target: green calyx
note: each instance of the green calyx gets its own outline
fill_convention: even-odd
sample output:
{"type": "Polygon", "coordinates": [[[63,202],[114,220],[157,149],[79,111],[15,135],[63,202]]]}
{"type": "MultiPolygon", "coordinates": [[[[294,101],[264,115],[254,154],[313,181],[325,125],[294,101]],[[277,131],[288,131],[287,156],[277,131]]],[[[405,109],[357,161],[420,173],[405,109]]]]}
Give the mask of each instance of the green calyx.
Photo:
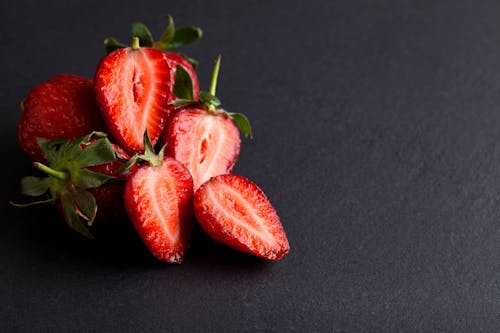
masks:
{"type": "Polygon", "coordinates": [[[111,144],[104,133],[94,132],[71,141],[64,139],[57,139],[51,140],[41,139],[37,140],[47,161],[45,164],[38,162],[33,163],[34,167],[46,175],[42,177],[27,176],[21,179],[21,191],[23,195],[35,197],[45,196],[46,199],[27,204],[12,204],[21,207],[42,203],[59,201],[66,221],[71,228],[85,236],[92,239],[93,237],[88,228],[93,224],[97,211],[97,206],[94,196],[87,190],[101,186],[117,178],[89,170],[88,167],[110,163],[116,160],[116,154],[111,144]]]}
{"type": "MultiPolygon", "coordinates": [[[[133,22],[131,32],[132,37],[138,38],[140,47],[150,47],[163,50],[168,51],[194,43],[200,40],[203,34],[200,28],[192,26],[181,27],[177,28],[172,17],[168,15],[168,26],[158,40],[154,40],[152,33],[147,27],[147,26],[140,22],[133,22]]],[[[104,42],[107,54],[113,51],[128,46],[112,38],[106,38],[104,42]]]]}
{"type": "Polygon", "coordinates": [[[192,91],[192,84],[190,76],[181,66],[177,66],[177,70],[175,78],[174,88],[173,92],[178,99],[174,101],[171,105],[178,107],[196,106],[202,108],[212,113],[223,114],[231,119],[237,126],[246,138],[252,138],[252,132],[249,120],[244,114],[238,113],[231,113],[218,108],[221,104],[220,100],[216,95],[216,91],[221,61],[221,55],[219,54],[216,59],[209,87],[209,91],[200,91],[198,101],[193,100],[192,91]]]}
{"type": "Polygon", "coordinates": [[[156,153],[148,135],[147,128],[143,135],[144,145],[145,150],[143,154],[135,154],[130,160],[126,161],[118,171],[120,173],[128,170],[141,161],[149,163],[152,166],[160,166],[163,162],[166,145],[163,146],[158,153],[156,153]]]}

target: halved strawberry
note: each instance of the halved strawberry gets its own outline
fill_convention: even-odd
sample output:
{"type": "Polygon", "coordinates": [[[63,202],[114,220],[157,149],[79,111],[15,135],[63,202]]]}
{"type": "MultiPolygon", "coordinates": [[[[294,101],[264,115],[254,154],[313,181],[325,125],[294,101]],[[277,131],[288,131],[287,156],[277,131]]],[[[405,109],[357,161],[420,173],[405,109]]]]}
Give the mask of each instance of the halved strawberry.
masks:
{"type": "Polygon", "coordinates": [[[276,212],[261,189],[245,177],[233,174],[218,175],[202,185],[194,194],[194,211],[197,219],[203,230],[214,239],[219,242],[240,251],[255,255],[265,259],[278,260],[288,253],[290,248],[284,229],[276,212]]]}
{"type": "MultiPolygon", "coordinates": [[[[176,27],[172,17],[168,15],[168,25],[159,40],[154,40],[153,36],[149,29],[142,22],[133,22],[131,32],[132,37],[138,38],[140,47],[148,47],[165,51],[166,58],[172,70],[171,81],[171,86],[174,90],[170,97],[169,104],[179,98],[198,100],[199,90],[199,83],[195,68],[198,65],[196,61],[182,54],[172,52],[172,50],[194,43],[201,39],[202,35],[202,31],[200,28],[191,26],[180,27],[176,27]],[[182,89],[182,95],[179,96],[180,89],[182,89]],[[178,82],[175,88],[174,82],[178,82]]],[[[113,38],[105,38],[105,47],[108,54],[118,49],[128,47],[113,38]]],[[[174,109],[173,105],[168,107],[169,112],[174,109]]]]}
{"type": "Polygon", "coordinates": [[[183,163],[190,171],[192,175],[195,189],[208,180],[213,176],[227,173],[231,171],[239,155],[241,142],[238,129],[233,122],[225,113],[210,112],[197,106],[176,111],[168,119],[164,137],[162,137],[162,144],[166,143],[166,154],[183,163]]]}
{"type": "Polygon", "coordinates": [[[112,136],[119,145],[129,153],[135,153],[142,152],[144,148],[142,138],[144,131],[147,130],[153,142],[157,141],[162,131],[167,113],[167,105],[171,99],[172,89],[171,85],[172,69],[169,64],[165,52],[155,49],[138,47],[138,38],[134,38],[135,42],[132,47],[119,49],[105,56],[98,64],[94,79],[97,101],[104,119],[112,136]]]}
{"type": "Polygon", "coordinates": [[[235,164],[239,155],[241,142],[237,124],[246,136],[251,136],[251,130],[247,118],[241,114],[227,112],[217,108],[221,103],[215,96],[215,91],[220,61],[220,55],[216,63],[211,83],[210,92],[200,92],[200,102],[181,99],[173,104],[185,105],[180,109],[174,112],[168,119],[164,133],[160,139],[160,145],[166,144],[167,155],[176,159],[185,165],[190,171],[193,177],[195,191],[202,184],[214,176],[230,172],[235,164]]]}
{"type": "Polygon", "coordinates": [[[193,226],[193,216],[192,205],[193,185],[192,178],[189,172],[180,162],[168,157],[163,157],[163,151],[156,155],[145,133],[145,155],[136,156],[132,159],[141,159],[149,162],[139,167],[127,181],[125,186],[124,197],[125,208],[131,221],[144,243],[153,255],[160,260],[171,263],[181,263],[189,246],[189,242],[193,226]]]}

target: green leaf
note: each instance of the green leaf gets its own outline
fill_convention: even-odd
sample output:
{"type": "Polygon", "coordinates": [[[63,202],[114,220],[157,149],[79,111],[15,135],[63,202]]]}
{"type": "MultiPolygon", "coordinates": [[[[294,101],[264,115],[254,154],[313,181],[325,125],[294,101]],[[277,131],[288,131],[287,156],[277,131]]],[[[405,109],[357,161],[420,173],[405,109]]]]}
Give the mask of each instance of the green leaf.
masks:
{"type": "Polygon", "coordinates": [[[179,106],[183,106],[191,104],[196,104],[197,102],[191,100],[185,99],[178,99],[170,103],[170,105],[175,107],[179,106]]]}
{"type": "Polygon", "coordinates": [[[86,221],[87,221],[88,225],[92,225],[96,215],[97,211],[97,206],[95,197],[91,193],[87,191],[82,190],[80,191],[76,191],[72,193],[72,195],[75,205],[75,211],[77,215],[78,215],[86,221]]]}
{"type": "Polygon", "coordinates": [[[104,41],[106,52],[108,54],[118,49],[127,47],[128,46],[120,42],[113,38],[106,38],[104,41]]]}
{"type": "Polygon", "coordinates": [[[191,44],[196,42],[201,39],[203,34],[201,28],[191,26],[187,26],[176,29],[173,37],[168,45],[169,50],[191,44]]]}
{"type": "Polygon", "coordinates": [[[139,158],[150,163],[151,165],[155,166],[160,165],[164,157],[160,157],[155,153],[154,148],[149,138],[148,133],[146,128],[143,139],[144,141],[144,146],[145,150],[143,155],[139,155],[139,158]]]}
{"type": "Polygon", "coordinates": [[[161,36],[159,41],[157,43],[157,47],[163,50],[167,50],[169,46],[169,45],[173,39],[175,34],[175,26],[173,18],[169,14],[168,19],[169,24],[166,29],[161,36]]]}
{"type": "Polygon", "coordinates": [[[47,161],[52,162],[55,160],[58,154],[59,148],[64,144],[68,142],[68,140],[63,138],[53,139],[52,140],[41,138],[36,138],[37,142],[42,151],[43,154],[47,161]]]}
{"type": "Polygon", "coordinates": [[[252,132],[249,120],[246,116],[240,113],[228,113],[228,115],[238,127],[242,133],[246,138],[252,138],[252,132]]]}
{"type": "Polygon", "coordinates": [[[186,55],[182,53],[176,53],[178,54],[187,60],[191,65],[194,69],[198,69],[197,68],[199,64],[199,62],[198,61],[194,59],[189,57],[186,55]]]}
{"type": "Polygon", "coordinates": [[[132,32],[131,30],[132,37],[138,37],[139,39],[140,46],[146,47],[150,47],[153,46],[154,40],[152,35],[150,31],[143,23],[139,22],[134,22],[132,25],[132,32]]]}
{"type": "Polygon", "coordinates": [[[21,193],[25,195],[32,196],[40,196],[44,194],[49,190],[50,186],[50,178],[46,177],[38,177],[28,176],[21,179],[21,193]]]}
{"type": "Polygon", "coordinates": [[[125,171],[128,170],[134,166],[139,160],[139,155],[135,154],[130,160],[126,161],[121,161],[123,162],[122,166],[118,169],[117,174],[120,174],[125,171]]]}
{"type": "Polygon", "coordinates": [[[177,65],[176,67],[175,82],[173,90],[174,95],[178,98],[188,100],[193,100],[193,85],[192,80],[188,72],[181,66],[177,65]]]}
{"type": "Polygon", "coordinates": [[[204,104],[208,106],[211,105],[214,107],[216,107],[220,105],[221,103],[219,99],[215,96],[207,92],[203,91],[202,90],[199,94],[199,101],[204,104]]]}
{"type": "Polygon", "coordinates": [[[73,181],[76,186],[82,189],[86,189],[99,187],[112,180],[116,178],[102,173],[96,172],[86,169],[80,169],[78,174],[73,181]]]}
{"type": "Polygon", "coordinates": [[[95,140],[107,137],[107,134],[103,132],[98,131],[94,131],[88,134],[77,138],[70,143],[77,145],[76,144],[80,145],[80,144],[88,142],[93,139],[95,140]]]}
{"type": "MultiPolygon", "coordinates": [[[[95,131],[88,134],[75,139],[69,143],[61,145],[59,152],[59,159],[65,161],[70,161],[74,160],[78,161],[84,150],[81,144],[85,144],[95,139],[97,140],[108,136],[104,133],[95,131]]],[[[89,157],[90,153],[86,156],[89,157]]]]}
{"type": "Polygon", "coordinates": [[[78,164],[82,167],[92,166],[99,165],[107,163],[112,162],[116,159],[114,150],[110,142],[107,138],[102,138],[92,142],[90,145],[86,146],[76,160],[78,164]]]}
{"type": "Polygon", "coordinates": [[[84,220],[76,213],[75,206],[70,193],[66,191],[61,197],[61,205],[63,209],[64,218],[68,225],[74,230],[78,232],[86,237],[90,239],[94,238],[85,224],[84,220]]]}

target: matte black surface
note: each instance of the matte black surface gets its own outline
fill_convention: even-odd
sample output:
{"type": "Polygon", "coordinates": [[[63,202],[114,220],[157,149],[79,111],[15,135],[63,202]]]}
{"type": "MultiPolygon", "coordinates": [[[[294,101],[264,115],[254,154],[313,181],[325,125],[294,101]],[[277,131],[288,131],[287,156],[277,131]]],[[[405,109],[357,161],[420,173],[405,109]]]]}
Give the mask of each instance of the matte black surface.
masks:
{"type": "Polygon", "coordinates": [[[101,1],[32,1],[3,1],[0,5],[1,80],[0,87],[2,174],[2,217],[0,225],[0,321],[3,331],[258,331],[348,331],[487,332],[500,331],[500,1],[453,1],[122,1],[112,4],[101,1]],[[144,21],[159,35],[169,13],[173,15],[179,25],[196,24],[205,30],[203,41],[183,51],[200,60],[200,81],[206,90],[213,60],[219,51],[223,56],[218,92],[227,110],[244,113],[252,120],[254,140],[246,140],[235,171],[252,179],[264,189],[282,219],[293,250],[280,262],[270,263],[220,247],[198,231],[187,259],[180,267],[161,264],[150,256],[126,221],[113,233],[90,243],[67,229],[50,206],[19,210],[9,206],[6,201],[17,198],[19,177],[32,173],[29,160],[16,148],[15,129],[20,114],[18,104],[32,86],[58,73],[72,73],[92,77],[98,59],[104,54],[102,39],[111,35],[126,40],[131,21],[144,21]]]}

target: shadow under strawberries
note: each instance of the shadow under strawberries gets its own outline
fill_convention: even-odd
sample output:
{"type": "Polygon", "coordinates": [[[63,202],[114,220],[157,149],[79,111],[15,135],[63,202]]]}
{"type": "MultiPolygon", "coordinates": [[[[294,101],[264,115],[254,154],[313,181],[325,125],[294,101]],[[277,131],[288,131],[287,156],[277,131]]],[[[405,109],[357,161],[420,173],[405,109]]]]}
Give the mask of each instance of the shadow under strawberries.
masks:
{"type": "Polygon", "coordinates": [[[93,227],[94,240],[89,240],[70,229],[59,215],[55,206],[50,204],[38,205],[25,208],[14,207],[7,202],[23,200],[19,193],[19,182],[22,176],[34,174],[31,165],[31,161],[20,152],[14,150],[9,152],[14,162],[3,166],[3,172],[9,176],[4,184],[3,199],[4,212],[0,229],[4,250],[15,255],[15,251],[22,251],[24,256],[29,257],[35,262],[42,262],[47,265],[56,265],[62,268],[79,267],[94,271],[101,269],[119,271],[132,269],[137,270],[175,269],[190,270],[194,272],[217,270],[218,273],[240,271],[251,274],[265,271],[272,263],[231,249],[219,244],[211,239],[196,224],[192,237],[191,246],[182,265],[171,265],[159,261],[152,256],[142,242],[126,216],[119,221],[112,221],[105,225],[93,227]]]}

